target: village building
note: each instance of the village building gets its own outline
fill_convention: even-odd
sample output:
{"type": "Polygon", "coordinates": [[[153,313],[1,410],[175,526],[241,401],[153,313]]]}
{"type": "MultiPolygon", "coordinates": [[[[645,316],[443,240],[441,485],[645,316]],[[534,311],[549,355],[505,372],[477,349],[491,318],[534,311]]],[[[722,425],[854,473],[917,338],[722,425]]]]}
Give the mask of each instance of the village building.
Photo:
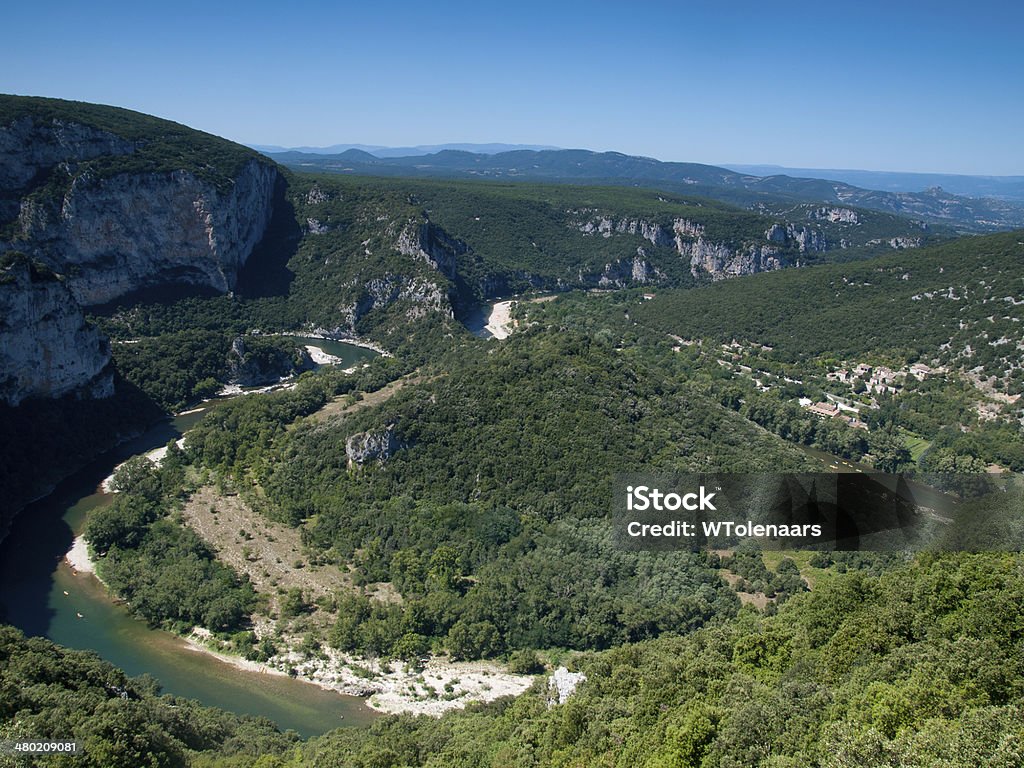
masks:
{"type": "Polygon", "coordinates": [[[897,373],[888,367],[880,366],[875,368],[872,375],[872,379],[889,384],[895,380],[897,373]]]}
{"type": "Polygon", "coordinates": [[[819,416],[827,418],[832,418],[837,416],[840,414],[840,410],[833,404],[825,402],[817,402],[807,408],[812,413],[819,416]]]}
{"type": "Polygon", "coordinates": [[[910,366],[909,370],[911,375],[919,380],[923,380],[935,372],[928,366],[921,363],[915,363],[910,366]]]}

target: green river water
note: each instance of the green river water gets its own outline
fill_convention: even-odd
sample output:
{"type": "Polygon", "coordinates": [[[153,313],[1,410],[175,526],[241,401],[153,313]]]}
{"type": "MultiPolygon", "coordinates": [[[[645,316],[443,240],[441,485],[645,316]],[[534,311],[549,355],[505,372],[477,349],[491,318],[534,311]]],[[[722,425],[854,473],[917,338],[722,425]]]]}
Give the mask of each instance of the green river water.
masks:
{"type": "MultiPolygon", "coordinates": [[[[63,558],[76,534],[80,533],[90,511],[111,503],[111,496],[99,490],[100,483],[124,459],[164,445],[191,427],[219,402],[214,400],[198,411],[185,413],[156,426],[141,437],[116,448],[58,486],[51,494],[29,506],[16,518],[0,548],[0,618],[29,635],[44,636],[64,646],[92,651],[134,676],[147,672],[160,681],[165,691],[237,713],[263,716],[308,738],[340,726],[368,724],[376,715],[361,700],[282,676],[245,671],[205,653],[196,652],[175,634],[149,628],[145,623],[131,617],[125,607],[114,601],[93,576],[74,572],[63,558]]],[[[327,353],[342,358],[342,368],[360,364],[377,355],[372,351],[335,341],[296,337],[300,343],[318,346],[327,353]]]]}

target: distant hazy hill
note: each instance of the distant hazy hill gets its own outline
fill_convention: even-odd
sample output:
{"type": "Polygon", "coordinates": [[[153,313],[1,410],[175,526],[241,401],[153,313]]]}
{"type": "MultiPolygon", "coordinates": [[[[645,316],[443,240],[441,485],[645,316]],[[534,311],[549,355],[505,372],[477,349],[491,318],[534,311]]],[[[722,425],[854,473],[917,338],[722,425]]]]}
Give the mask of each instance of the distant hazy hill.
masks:
{"type": "Polygon", "coordinates": [[[874,171],[850,169],[821,169],[795,168],[770,165],[727,164],[727,168],[741,173],[761,176],[784,175],[834,180],[870,189],[895,192],[918,192],[939,187],[950,193],[971,197],[989,197],[1024,202],[1024,176],[984,176],[951,174],[874,171]]]}
{"type": "Polygon", "coordinates": [[[1024,205],[1009,200],[960,196],[935,187],[921,192],[875,191],[839,181],[776,175],[760,176],[697,163],[662,162],[654,159],[611,152],[599,153],[586,150],[517,150],[492,154],[445,149],[432,154],[398,157],[379,157],[355,148],[336,154],[317,154],[294,151],[269,154],[276,160],[297,169],[366,175],[460,177],[531,181],[547,181],[649,187],[708,197],[780,214],[789,203],[814,201],[856,206],[949,225],[968,231],[983,232],[1024,226],[1024,205]]]}
{"type": "Polygon", "coordinates": [[[406,157],[426,155],[446,150],[473,152],[486,155],[518,150],[554,150],[559,148],[555,146],[496,143],[450,143],[434,145],[418,145],[410,147],[390,147],[378,145],[352,144],[338,144],[325,147],[285,147],[274,145],[249,145],[255,150],[266,153],[296,152],[309,154],[328,155],[339,154],[351,149],[359,150],[380,158],[406,157]]]}

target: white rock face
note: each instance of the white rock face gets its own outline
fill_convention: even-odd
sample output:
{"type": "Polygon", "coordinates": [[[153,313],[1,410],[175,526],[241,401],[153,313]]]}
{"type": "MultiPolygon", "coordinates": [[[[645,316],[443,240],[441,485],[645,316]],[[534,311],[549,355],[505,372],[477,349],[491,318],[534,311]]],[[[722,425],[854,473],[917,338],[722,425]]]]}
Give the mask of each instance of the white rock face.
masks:
{"type": "MultiPolygon", "coordinates": [[[[820,230],[795,225],[791,223],[784,225],[775,223],[765,233],[765,238],[769,243],[785,244],[791,241],[796,243],[800,253],[825,251],[829,249],[829,244],[824,235],[820,230]]],[[[811,218],[828,218],[824,212],[829,211],[839,217],[845,212],[852,215],[852,219],[831,218],[832,221],[844,221],[848,223],[856,223],[856,213],[845,209],[822,209],[814,213],[811,218]]],[[[845,239],[840,247],[846,247],[845,239]]]]}
{"type": "Polygon", "coordinates": [[[184,170],[163,174],[124,174],[101,180],[85,174],[75,178],[58,211],[29,199],[22,206],[19,222],[24,243],[18,246],[68,277],[67,286],[81,305],[103,304],[138,288],[170,282],[208,286],[223,292],[231,289],[242,265],[261,238],[269,221],[277,170],[254,159],[247,162],[229,190],[222,191],[184,170]]]}
{"type": "Polygon", "coordinates": [[[346,441],[346,452],[349,466],[362,465],[372,461],[379,461],[383,463],[402,447],[395,433],[394,425],[390,425],[382,431],[358,433],[349,437],[346,441]]]}
{"type": "Polygon", "coordinates": [[[690,242],[681,241],[678,247],[681,256],[690,258],[691,274],[698,278],[702,272],[710,275],[713,280],[780,269],[785,263],[779,255],[778,249],[772,246],[750,245],[742,249],[733,249],[724,244],[711,243],[702,237],[690,242]]]}
{"type": "Polygon", "coordinates": [[[639,247],[637,255],[630,260],[622,259],[612,263],[606,264],[602,273],[598,279],[597,284],[603,288],[616,287],[620,288],[635,284],[646,284],[656,282],[665,277],[663,273],[652,267],[645,258],[645,252],[639,247]]]}
{"type": "Polygon", "coordinates": [[[396,302],[403,301],[410,303],[405,315],[410,319],[418,319],[433,313],[443,313],[450,317],[455,316],[447,290],[434,281],[421,277],[412,277],[387,273],[383,277],[369,279],[362,284],[359,298],[350,304],[341,306],[339,312],[342,324],[330,332],[334,334],[354,333],[360,319],[373,310],[384,308],[396,302]]]}
{"type": "Polygon", "coordinates": [[[16,405],[29,396],[57,397],[82,388],[81,395],[89,397],[105,397],[113,394],[112,374],[106,368],[110,358],[110,344],[96,329],[88,325],[65,285],[54,277],[35,275],[24,257],[0,271],[0,399],[10,405],[16,405]]]}
{"type": "MultiPolygon", "coordinates": [[[[691,273],[695,276],[710,275],[713,280],[751,273],[780,269],[787,263],[780,254],[779,247],[749,244],[738,247],[708,239],[704,225],[682,218],[674,218],[670,229],[652,221],[625,218],[616,222],[606,216],[599,216],[591,208],[567,212],[575,218],[570,219],[570,225],[584,234],[611,237],[616,233],[639,235],[655,246],[673,248],[680,257],[689,261],[691,273]]],[[[630,285],[658,283],[665,276],[649,263],[643,248],[638,248],[637,256],[630,261],[621,260],[606,265],[596,282],[600,287],[624,287],[630,285]]],[[[784,245],[791,236],[798,243],[801,251],[805,249],[805,241],[813,240],[815,232],[791,233],[786,227],[776,224],[764,233],[769,242],[784,245]]],[[[578,282],[587,283],[587,276],[580,273],[578,282]]]]}
{"type": "Polygon", "coordinates": [[[678,243],[680,237],[684,236],[695,237],[703,237],[705,233],[705,226],[692,222],[686,219],[675,219],[673,223],[673,231],[676,236],[676,242],[678,243]]]}
{"type": "Polygon", "coordinates": [[[859,217],[856,211],[846,208],[822,207],[812,212],[809,217],[820,220],[826,220],[835,223],[859,224],[859,217]]]}
{"type": "Polygon", "coordinates": [[[828,243],[823,233],[819,230],[806,227],[789,224],[787,227],[787,236],[792,239],[798,244],[800,253],[809,252],[822,252],[828,250],[828,243]]]}
{"type": "Polygon", "coordinates": [[[921,238],[917,237],[910,237],[898,236],[889,239],[888,244],[895,249],[904,249],[921,247],[921,238]]]}

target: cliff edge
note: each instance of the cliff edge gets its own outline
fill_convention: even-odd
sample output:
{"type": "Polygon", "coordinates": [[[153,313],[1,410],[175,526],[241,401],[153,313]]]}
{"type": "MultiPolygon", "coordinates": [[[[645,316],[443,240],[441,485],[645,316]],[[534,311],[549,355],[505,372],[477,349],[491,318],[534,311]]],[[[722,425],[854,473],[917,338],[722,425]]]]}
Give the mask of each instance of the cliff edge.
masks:
{"type": "Polygon", "coordinates": [[[276,166],[249,149],[168,121],[112,107],[29,97],[0,96],[0,258],[4,258],[0,289],[0,355],[4,363],[0,399],[13,406],[29,397],[56,397],[81,388],[87,396],[104,396],[113,390],[101,382],[110,358],[108,342],[85,324],[82,308],[112,301],[135,290],[170,284],[187,284],[227,292],[234,287],[240,269],[261,239],[271,219],[274,188],[280,175],[276,166]]]}

